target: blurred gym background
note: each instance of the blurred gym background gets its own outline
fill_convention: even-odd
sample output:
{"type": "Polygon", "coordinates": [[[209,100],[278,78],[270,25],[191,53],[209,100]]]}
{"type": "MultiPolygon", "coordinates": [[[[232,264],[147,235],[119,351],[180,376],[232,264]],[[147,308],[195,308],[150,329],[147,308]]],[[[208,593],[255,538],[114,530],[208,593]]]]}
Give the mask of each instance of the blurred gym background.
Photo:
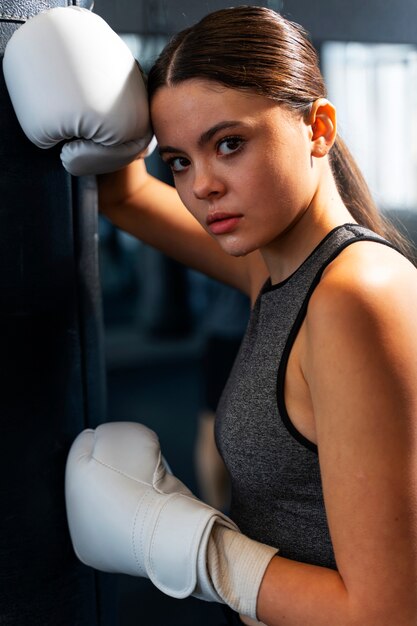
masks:
{"type": "MultiPolygon", "coordinates": [[[[164,452],[176,474],[200,496],[200,484],[196,477],[195,452],[199,414],[204,406],[204,349],[210,329],[210,315],[214,305],[220,318],[223,313],[226,327],[230,316],[226,296],[220,294],[213,282],[167,258],[115,228],[100,217],[100,265],[105,331],[105,347],[109,420],[138,420],[158,431],[164,452]]],[[[267,6],[304,25],[310,33],[319,53],[330,97],[338,109],[340,131],[360,165],[380,207],[417,242],[417,6],[414,0],[369,0],[365,3],[360,0],[271,0],[252,4],[267,6]]],[[[194,1],[188,0],[97,0],[95,9],[123,38],[146,71],[171,35],[193,23],[207,13],[220,8],[245,4],[223,0],[194,1]]],[[[197,624],[223,624],[218,607],[193,600],[177,601],[162,596],[147,581],[119,577],[119,626],[189,626],[197,624]]],[[[171,183],[170,174],[155,153],[147,161],[149,172],[171,183]]],[[[241,325],[242,313],[236,312],[236,325],[241,325]]]]}

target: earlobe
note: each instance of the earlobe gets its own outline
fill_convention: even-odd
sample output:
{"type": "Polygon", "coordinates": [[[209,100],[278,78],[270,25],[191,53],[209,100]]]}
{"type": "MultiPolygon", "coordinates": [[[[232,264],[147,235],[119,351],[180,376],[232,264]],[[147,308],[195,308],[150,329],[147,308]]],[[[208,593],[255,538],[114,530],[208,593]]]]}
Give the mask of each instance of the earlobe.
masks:
{"type": "Polygon", "coordinates": [[[326,99],[320,98],[313,103],[309,113],[307,122],[311,128],[311,155],[318,158],[321,158],[327,155],[335,140],[337,131],[336,122],[336,111],[334,106],[326,99]]]}

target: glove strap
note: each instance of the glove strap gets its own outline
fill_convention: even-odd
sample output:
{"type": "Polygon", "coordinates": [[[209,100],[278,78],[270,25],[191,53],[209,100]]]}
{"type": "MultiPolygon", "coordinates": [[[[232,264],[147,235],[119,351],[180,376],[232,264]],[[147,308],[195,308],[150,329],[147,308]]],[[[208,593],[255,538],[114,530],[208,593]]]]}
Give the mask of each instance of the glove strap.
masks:
{"type": "MultiPolygon", "coordinates": [[[[184,598],[193,594],[196,589],[201,558],[205,564],[207,544],[213,524],[219,519],[230,528],[237,529],[233,522],[214,509],[191,496],[176,493],[169,495],[155,494],[147,505],[148,514],[135,526],[133,538],[136,552],[141,552],[147,574],[156,587],[172,597],[184,598]]],[[[205,588],[209,600],[221,600],[207,580],[205,588]]],[[[142,517],[145,503],[141,501],[140,508],[142,517]]]]}

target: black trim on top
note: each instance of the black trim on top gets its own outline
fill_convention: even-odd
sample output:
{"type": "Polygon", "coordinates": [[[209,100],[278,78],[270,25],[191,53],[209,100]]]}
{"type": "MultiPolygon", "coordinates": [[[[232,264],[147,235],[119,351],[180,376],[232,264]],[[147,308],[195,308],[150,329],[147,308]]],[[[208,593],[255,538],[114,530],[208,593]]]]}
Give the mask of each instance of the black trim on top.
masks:
{"type": "MultiPolygon", "coordinates": [[[[285,375],[290,353],[297,335],[304,320],[311,295],[320,281],[323,273],[327,266],[345,249],[351,244],[362,241],[373,241],[389,247],[397,251],[399,251],[394,245],[376,235],[373,237],[370,235],[360,235],[348,227],[351,225],[343,225],[355,235],[353,238],[346,241],[339,246],[322,265],[317,272],[307,293],[299,312],[288,336],[282,355],[278,371],[277,380],[277,403],[282,422],[290,434],[302,445],[318,455],[318,448],[316,444],[304,436],[293,424],[288,414],[286,407],[284,393],[285,375]]],[[[316,249],[320,247],[329,238],[327,237],[341,227],[332,230],[316,249]]],[[[352,226],[359,226],[353,223],[352,226]]]]}
{"type": "Polygon", "coordinates": [[[269,277],[263,287],[261,294],[273,291],[278,289],[282,287],[298,273],[304,266],[308,261],[326,242],[333,234],[342,229],[350,229],[347,227],[359,225],[352,223],[353,224],[347,223],[335,227],[330,231],[325,236],[315,247],[312,251],[300,265],[286,278],[280,282],[275,284],[271,284],[269,277]]]}

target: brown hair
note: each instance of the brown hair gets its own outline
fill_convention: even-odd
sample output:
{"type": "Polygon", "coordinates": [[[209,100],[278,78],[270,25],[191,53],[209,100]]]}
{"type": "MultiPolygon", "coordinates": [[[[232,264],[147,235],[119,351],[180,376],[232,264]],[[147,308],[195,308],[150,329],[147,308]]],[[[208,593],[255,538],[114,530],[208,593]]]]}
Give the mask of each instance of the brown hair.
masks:
{"type": "MultiPolygon", "coordinates": [[[[218,82],[230,88],[250,91],[266,97],[302,115],[307,115],[314,100],[326,96],[326,88],[320,71],[317,52],[304,29],[268,8],[253,6],[240,6],[210,13],[194,26],[175,35],[162,52],[150,72],[148,78],[148,88],[150,100],[159,88],[177,84],[192,78],[202,78],[218,82]]],[[[389,221],[379,211],[364,179],[346,145],[338,135],[329,155],[331,168],[341,197],[352,216],[358,223],[385,237],[398,246],[407,256],[411,257],[411,246],[389,221]]]]}

